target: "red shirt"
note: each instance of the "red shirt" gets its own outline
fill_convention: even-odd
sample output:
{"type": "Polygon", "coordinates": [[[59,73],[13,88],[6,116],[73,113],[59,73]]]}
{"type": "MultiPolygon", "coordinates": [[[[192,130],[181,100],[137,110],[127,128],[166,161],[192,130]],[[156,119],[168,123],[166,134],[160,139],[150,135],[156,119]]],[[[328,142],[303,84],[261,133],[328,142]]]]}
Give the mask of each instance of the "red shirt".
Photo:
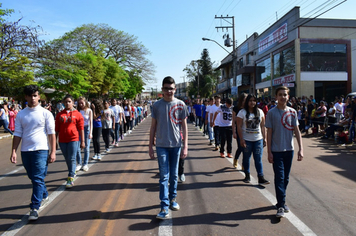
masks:
{"type": "Polygon", "coordinates": [[[68,112],[65,109],[58,113],[55,120],[55,130],[59,135],[59,142],[62,143],[66,143],[74,141],[79,141],[79,131],[84,130],[84,119],[80,112],[76,110],[75,110],[68,112]]]}

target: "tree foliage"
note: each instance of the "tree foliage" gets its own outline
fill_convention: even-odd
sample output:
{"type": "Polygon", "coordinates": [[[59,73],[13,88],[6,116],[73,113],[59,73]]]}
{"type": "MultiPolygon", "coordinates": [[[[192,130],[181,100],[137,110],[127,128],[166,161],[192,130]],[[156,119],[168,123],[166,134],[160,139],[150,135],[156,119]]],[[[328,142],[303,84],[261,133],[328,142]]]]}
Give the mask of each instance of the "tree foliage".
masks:
{"type": "Polygon", "coordinates": [[[187,76],[189,79],[190,83],[187,89],[189,94],[197,97],[198,93],[198,87],[199,89],[199,95],[202,97],[208,97],[212,95],[212,87],[216,86],[218,75],[219,77],[219,71],[215,72],[213,68],[213,64],[211,61],[208,50],[204,49],[199,60],[193,61],[188,65],[186,67],[183,71],[185,71],[187,76]],[[198,79],[199,81],[199,87],[198,84],[198,79]]]}
{"type": "Polygon", "coordinates": [[[59,39],[51,42],[52,46],[57,49],[58,52],[63,52],[73,54],[77,53],[84,47],[88,47],[94,52],[103,51],[103,56],[105,59],[112,58],[123,68],[130,71],[133,70],[140,71],[140,75],[145,82],[153,81],[154,68],[153,64],[145,57],[150,54],[149,50],[140,42],[138,42],[137,37],[115,29],[105,24],[85,24],[67,33],[59,39]]]}
{"type": "Polygon", "coordinates": [[[22,18],[14,22],[8,22],[2,17],[9,16],[14,10],[4,9],[0,9],[0,79],[1,83],[0,94],[4,95],[13,96],[17,94],[18,88],[28,84],[34,83],[34,71],[36,67],[36,61],[35,61],[37,49],[44,43],[39,38],[41,27],[37,26],[27,26],[21,25],[22,18]]]}

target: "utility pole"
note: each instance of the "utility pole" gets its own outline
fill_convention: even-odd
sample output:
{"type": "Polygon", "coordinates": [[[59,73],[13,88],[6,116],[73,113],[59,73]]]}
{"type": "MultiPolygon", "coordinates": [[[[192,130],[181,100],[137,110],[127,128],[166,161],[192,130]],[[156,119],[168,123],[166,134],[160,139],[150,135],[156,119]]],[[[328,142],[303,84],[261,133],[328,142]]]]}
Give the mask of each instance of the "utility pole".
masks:
{"type": "MultiPolygon", "coordinates": [[[[223,26],[215,27],[217,30],[222,29],[223,32],[225,28],[228,31],[229,28],[232,28],[233,34],[233,49],[232,53],[233,63],[233,86],[236,86],[236,66],[237,54],[236,56],[235,35],[235,29],[234,20],[234,16],[229,17],[227,14],[227,16],[223,16],[221,15],[220,17],[215,15],[215,19],[220,19],[225,21],[229,24],[227,26],[223,26]]],[[[225,46],[232,46],[230,45],[226,45],[225,43],[225,46]]]]}

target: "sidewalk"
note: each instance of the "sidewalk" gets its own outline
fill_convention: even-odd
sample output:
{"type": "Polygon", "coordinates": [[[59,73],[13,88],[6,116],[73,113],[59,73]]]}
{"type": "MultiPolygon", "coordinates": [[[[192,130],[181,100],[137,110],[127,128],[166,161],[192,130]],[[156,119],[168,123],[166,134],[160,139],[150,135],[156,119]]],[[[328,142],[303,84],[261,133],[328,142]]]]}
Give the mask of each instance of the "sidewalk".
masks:
{"type": "Polygon", "coordinates": [[[4,138],[11,138],[11,135],[8,133],[4,133],[4,129],[2,126],[0,129],[0,140],[4,138]]]}

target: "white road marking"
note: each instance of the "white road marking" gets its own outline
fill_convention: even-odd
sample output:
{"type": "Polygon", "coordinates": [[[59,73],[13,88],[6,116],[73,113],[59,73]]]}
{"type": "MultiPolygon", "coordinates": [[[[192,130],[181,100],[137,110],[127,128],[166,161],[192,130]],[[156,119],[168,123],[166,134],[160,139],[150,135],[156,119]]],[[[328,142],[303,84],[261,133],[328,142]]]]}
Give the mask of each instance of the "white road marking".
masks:
{"type": "Polygon", "coordinates": [[[5,174],[0,177],[0,180],[4,179],[4,178],[9,176],[13,174],[18,172],[19,171],[23,170],[24,169],[23,165],[22,167],[20,167],[10,172],[5,174]]]}
{"type": "MultiPolygon", "coordinates": [[[[29,215],[29,211],[27,214],[23,216],[20,220],[13,225],[6,231],[0,236],[13,236],[17,234],[29,221],[28,219],[29,215]]],[[[65,188],[66,182],[64,182],[64,183],[49,195],[49,199],[47,203],[42,206],[41,207],[38,211],[39,214],[42,211],[62,193],[65,191],[66,187],[65,188]]],[[[16,170],[4,175],[2,178],[3,178],[19,171],[20,170],[24,169],[24,167],[21,167],[16,170]]],[[[92,165],[100,161],[91,160],[88,165],[89,169],[90,169],[92,165]]],[[[82,174],[86,172],[82,171],[78,173],[78,174],[74,179],[74,181],[82,174]]],[[[103,152],[100,154],[103,156],[107,155],[107,153],[103,152]]],[[[59,153],[60,150],[55,151],[59,153]]]]}
{"type": "Polygon", "coordinates": [[[161,221],[159,225],[158,234],[160,236],[171,236],[173,235],[172,230],[173,223],[172,220],[172,212],[173,211],[169,210],[169,218],[161,221]]]}
{"type": "MultiPolygon", "coordinates": [[[[295,215],[293,214],[291,210],[289,212],[285,214],[285,218],[287,218],[298,230],[300,232],[304,235],[307,236],[316,236],[316,234],[304,223],[295,215]]],[[[276,201],[276,199],[274,195],[265,188],[262,189],[258,188],[256,189],[273,205],[275,205],[276,201]]],[[[252,176],[251,177],[251,181],[250,183],[254,185],[258,185],[258,181],[252,176]]],[[[233,163],[233,159],[235,158],[226,158],[232,165],[233,163]]],[[[241,167],[238,163],[238,169],[241,169],[241,167]]]]}

